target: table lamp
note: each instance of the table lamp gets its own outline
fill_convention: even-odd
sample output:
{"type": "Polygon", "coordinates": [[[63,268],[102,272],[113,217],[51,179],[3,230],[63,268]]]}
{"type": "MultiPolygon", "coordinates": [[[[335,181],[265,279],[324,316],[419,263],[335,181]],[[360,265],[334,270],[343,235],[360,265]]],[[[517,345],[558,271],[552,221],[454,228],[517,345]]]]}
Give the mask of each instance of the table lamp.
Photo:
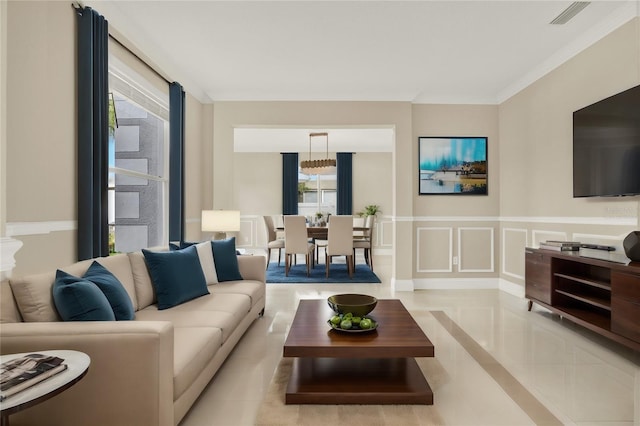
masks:
{"type": "Polygon", "coordinates": [[[202,232],[214,232],[215,234],[213,239],[225,239],[227,232],[240,232],[240,212],[232,210],[203,210],[202,212],[201,225],[202,232]]]}

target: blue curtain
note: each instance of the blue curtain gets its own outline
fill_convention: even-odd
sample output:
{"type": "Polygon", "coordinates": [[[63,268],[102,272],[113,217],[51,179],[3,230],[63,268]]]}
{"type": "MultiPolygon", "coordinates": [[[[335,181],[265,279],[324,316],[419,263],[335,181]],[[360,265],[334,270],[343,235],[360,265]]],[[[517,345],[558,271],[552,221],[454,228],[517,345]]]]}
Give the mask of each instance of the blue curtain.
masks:
{"type": "Polygon", "coordinates": [[[298,215],[298,153],[282,153],[282,168],[283,172],[282,189],[282,198],[283,202],[282,211],[284,215],[298,215]]]}
{"type": "Polygon", "coordinates": [[[108,24],[105,18],[89,7],[76,9],[77,17],[77,109],[78,127],[77,152],[78,170],[77,183],[78,227],[77,232],[78,260],[108,255],[108,77],[108,24]]]}
{"type": "Polygon", "coordinates": [[[177,81],[169,84],[170,121],[169,142],[170,143],[169,172],[169,241],[184,241],[184,203],[184,146],[185,124],[185,93],[182,86],[177,81]]]}
{"type": "Polygon", "coordinates": [[[352,215],[352,194],[353,190],[352,173],[352,153],[337,153],[337,200],[336,213],[339,215],[352,215]]]}

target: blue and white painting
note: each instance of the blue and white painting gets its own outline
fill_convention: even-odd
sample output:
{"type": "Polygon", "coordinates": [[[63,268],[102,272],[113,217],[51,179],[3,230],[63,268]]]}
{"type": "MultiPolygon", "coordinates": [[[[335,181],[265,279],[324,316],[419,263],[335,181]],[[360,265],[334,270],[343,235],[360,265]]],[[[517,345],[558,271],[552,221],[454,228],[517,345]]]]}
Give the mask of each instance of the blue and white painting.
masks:
{"type": "Polygon", "coordinates": [[[419,194],[464,194],[487,195],[487,137],[419,137],[419,194]]]}

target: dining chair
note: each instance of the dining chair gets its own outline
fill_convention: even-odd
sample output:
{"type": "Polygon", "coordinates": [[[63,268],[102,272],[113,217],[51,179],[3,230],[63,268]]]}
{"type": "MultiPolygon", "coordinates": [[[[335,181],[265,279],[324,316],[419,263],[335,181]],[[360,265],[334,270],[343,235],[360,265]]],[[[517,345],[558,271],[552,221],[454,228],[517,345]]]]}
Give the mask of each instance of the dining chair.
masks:
{"type": "Polygon", "coordinates": [[[306,218],[303,216],[287,215],[284,218],[285,248],[285,276],[287,276],[293,259],[297,254],[304,254],[307,268],[307,276],[310,276],[310,270],[314,265],[314,257],[315,245],[308,241],[306,225],[306,218]]]}
{"type": "Polygon", "coordinates": [[[264,223],[266,231],[267,247],[268,258],[267,263],[267,269],[271,258],[271,254],[272,250],[278,250],[278,266],[280,266],[282,250],[285,246],[285,240],[282,238],[278,238],[275,225],[274,220],[272,216],[263,216],[264,223]]]}
{"type": "Polygon", "coordinates": [[[329,221],[328,228],[328,234],[327,245],[325,249],[325,261],[326,277],[328,278],[330,274],[330,264],[333,256],[345,256],[349,277],[352,278],[354,266],[353,259],[353,216],[349,215],[332,215],[329,221]]]}
{"type": "Polygon", "coordinates": [[[373,272],[373,259],[372,254],[373,236],[375,217],[374,215],[369,215],[366,219],[365,224],[365,228],[368,228],[364,232],[364,237],[360,238],[354,237],[353,246],[354,263],[355,265],[356,253],[356,249],[363,249],[365,261],[369,267],[373,272]]]}
{"type": "Polygon", "coordinates": [[[354,241],[357,240],[362,240],[366,238],[366,236],[363,230],[358,230],[355,228],[364,228],[366,223],[366,217],[362,217],[358,216],[360,217],[354,217],[353,220],[353,225],[354,229],[353,233],[354,241]]]}

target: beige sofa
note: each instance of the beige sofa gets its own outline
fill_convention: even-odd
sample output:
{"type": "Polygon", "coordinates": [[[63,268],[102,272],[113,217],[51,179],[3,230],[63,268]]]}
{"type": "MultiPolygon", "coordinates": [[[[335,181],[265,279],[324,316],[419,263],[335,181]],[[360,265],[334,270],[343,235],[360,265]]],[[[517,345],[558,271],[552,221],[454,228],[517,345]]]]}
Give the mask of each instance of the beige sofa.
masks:
{"type": "MultiPolygon", "coordinates": [[[[12,279],[1,283],[0,350],[2,354],[59,349],[79,350],[92,357],[88,373],[79,383],[52,399],[11,416],[11,425],[104,425],[115,426],[176,425],[182,419],[250,325],[265,311],[265,258],[261,256],[238,256],[240,272],[244,280],[224,282],[208,286],[209,294],[165,310],[158,310],[153,287],[142,252],[95,259],[120,280],[130,297],[136,312],[134,321],[105,321],[63,322],[56,311],[51,290],[55,276],[55,272],[12,279]]],[[[60,270],[82,277],[92,261],[83,261],[60,270]]]]}

